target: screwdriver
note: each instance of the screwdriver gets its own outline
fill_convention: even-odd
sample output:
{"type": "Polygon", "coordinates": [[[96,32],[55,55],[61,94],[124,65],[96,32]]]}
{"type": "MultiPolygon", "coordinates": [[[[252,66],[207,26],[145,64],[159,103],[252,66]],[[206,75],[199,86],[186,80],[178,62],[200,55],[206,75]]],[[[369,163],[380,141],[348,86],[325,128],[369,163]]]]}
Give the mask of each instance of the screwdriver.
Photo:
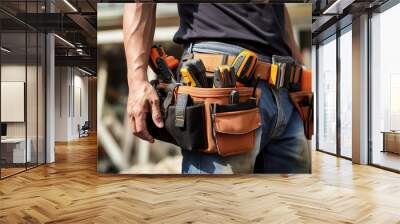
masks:
{"type": "Polygon", "coordinates": [[[227,65],[219,65],[214,71],[214,87],[217,88],[224,88],[235,87],[236,83],[236,78],[233,66],[227,65]]]}
{"type": "Polygon", "coordinates": [[[190,59],[183,62],[179,72],[182,78],[182,82],[186,85],[194,87],[199,87],[204,88],[208,87],[208,84],[206,74],[206,69],[203,63],[200,59],[190,59]]]}
{"type": "Polygon", "coordinates": [[[194,78],[190,72],[188,67],[184,66],[182,66],[180,70],[181,77],[181,81],[184,85],[194,87],[199,87],[201,86],[199,82],[198,82],[196,78],[194,78]]]}

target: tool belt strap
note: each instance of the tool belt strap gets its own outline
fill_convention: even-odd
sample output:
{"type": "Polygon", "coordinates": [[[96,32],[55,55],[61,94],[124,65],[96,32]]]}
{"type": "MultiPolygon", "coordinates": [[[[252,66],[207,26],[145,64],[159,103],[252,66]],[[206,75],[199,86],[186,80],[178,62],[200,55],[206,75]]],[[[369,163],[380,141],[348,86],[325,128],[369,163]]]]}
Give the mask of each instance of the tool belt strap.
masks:
{"type": "MultiPolygon", "coordinates": [[[[219,54],[213,54],[197,53],[193,53],[193,57],[196,59],[201,59],[203,63],[205,66],[207,72],[213,73],[216,67],[222,64],[225,55],[219,54]]],[[[271,63],[264,62],[258,60],[256,65],[254,75],[259,75],[261,80],[269,81],[271,68],[271,63]]],[[[230,55],[228,55],[226,63],[228,64],[232,64],[236,56],[230,55]]]]}

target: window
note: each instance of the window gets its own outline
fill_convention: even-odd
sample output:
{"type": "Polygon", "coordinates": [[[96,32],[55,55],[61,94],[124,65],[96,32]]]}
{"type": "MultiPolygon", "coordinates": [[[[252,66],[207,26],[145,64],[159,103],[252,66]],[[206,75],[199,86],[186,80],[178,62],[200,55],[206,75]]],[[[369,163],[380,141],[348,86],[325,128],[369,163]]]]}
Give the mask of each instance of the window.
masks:
{"type": "Polygon", "coordinates": [[[398,27],[398,21],[400,21],[400,5],[397,5],[379,14],[375,14],[371,19],[371,79],[370,118],[371,122],[370,129],[372,145],[371,154],[371,160],[372,164],[381,166],[396,170],[400,170],[400,102],[399,98],[400,94],[400,70],[398,56],[400,49],[398,42],[400,38],[400,33],[393,27],[398,27]]]}
{"type": "Polygon", "coordinates": [[[340,154],[345,157],[352,158],[352,38],[351,25],[342,32],[340,39],[340,154]]]}
{"type": "Polygon", "coordinates": [[[335,36],[329,41],[319,46],[318,51],[318,73],[317,75],[318,83],[318,134],[317,145],[318,149],[324,151],[332,153],[336,153],[336,117],[336,44],[335,36]]]}

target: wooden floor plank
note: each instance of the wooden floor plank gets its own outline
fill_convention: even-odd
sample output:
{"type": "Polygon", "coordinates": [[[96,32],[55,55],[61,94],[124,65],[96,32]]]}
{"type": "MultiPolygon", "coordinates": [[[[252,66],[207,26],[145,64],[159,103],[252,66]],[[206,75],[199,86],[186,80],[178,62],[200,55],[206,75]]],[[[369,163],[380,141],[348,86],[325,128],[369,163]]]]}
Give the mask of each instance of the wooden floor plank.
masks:
{"type": "Polygon", "coordinates": [[[355,165],[348,161],[318,152],[313,152],[313,173],[309,175],[292,175],[285,177],[278,175],[269,175],[214,177],[203,177],[155,176],[97,175],[96,170],[96,138],[92,136],[78,141],[56,144],[56,163],[42,166],[0,181],[0,223],[387,223],[400,223],[400,175],[369,166],[355,165]]]}

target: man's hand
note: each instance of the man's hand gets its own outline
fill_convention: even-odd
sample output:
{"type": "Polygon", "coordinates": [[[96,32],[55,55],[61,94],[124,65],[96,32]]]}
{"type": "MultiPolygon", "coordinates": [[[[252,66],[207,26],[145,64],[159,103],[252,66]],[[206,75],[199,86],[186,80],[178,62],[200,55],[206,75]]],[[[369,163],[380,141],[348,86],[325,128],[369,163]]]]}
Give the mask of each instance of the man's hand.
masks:
{"type": "Polygon", "coordinates": [[[126,3],[124,9],[123,24],[124,44],[127,63],[129,93],[127,105],[127,111],[131,129],[134,135],[153,143],[154,139],[148,132],[146,124],[146,120],[147,112],[151,112],[153,120],[157,127],[163,127],[163,123],[159,107],[159,101],[157,93],[147,80],[147,71],[149,56],[154,34],[156,17],[155,18],[156,9],[156,5],[151,3],[126,3]]]}
{"type": "Polygon", "coordinates": [[[134,135],[149,142],[153,143],[154,139],[149,133],[147,129],[146,120],[147,113],[151,112],[152,119],[157,127],[162,128],[164,124],[162,118],[159,106],[159,99],[157,94],[154,88],[146,81],[139,81],[141,82],[135,83],[134,88],[131,88],[129,93],[127,105],[127,111],[131,130],[134,135]]]}

